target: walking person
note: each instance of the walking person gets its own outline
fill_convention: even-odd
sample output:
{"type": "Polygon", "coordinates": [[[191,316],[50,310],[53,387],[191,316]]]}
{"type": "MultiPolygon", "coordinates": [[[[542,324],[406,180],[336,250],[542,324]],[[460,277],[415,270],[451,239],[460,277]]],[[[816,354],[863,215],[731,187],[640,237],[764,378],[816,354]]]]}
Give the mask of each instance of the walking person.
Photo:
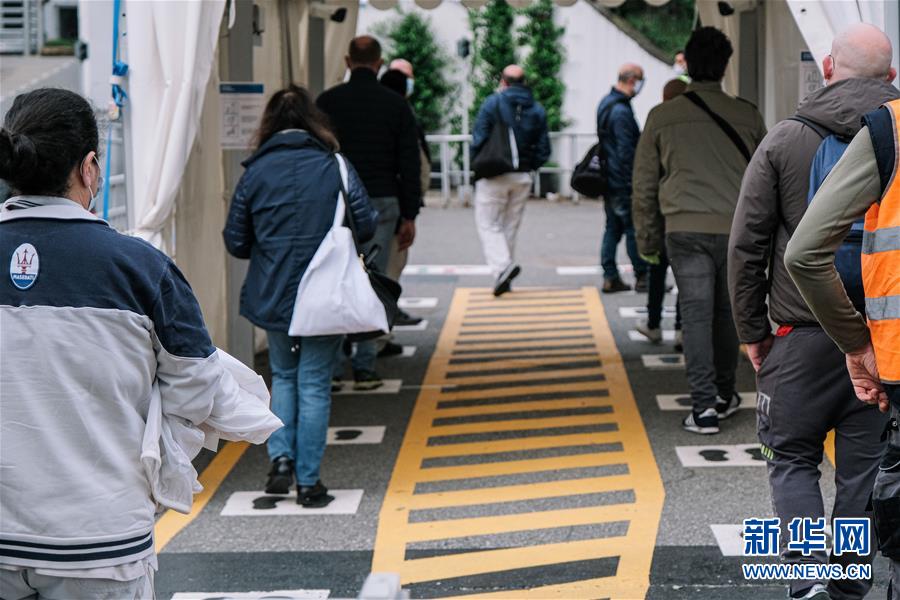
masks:
{"type": "Polygon", "coordinates": [[[685,50],[691,82],[683,94],[652,109],[638,145],[633,178],[633,205],[637,244],[641,254],[654,262],[661,258],[663,238],[679,291],[687,379],[694,406],[682,425],[687,431],[703,434],[719,433],[719,420],[734,414],[741,402],[734,386],[739,349],[728,296],[726,270],[728,238],[742,177],[750,156],[766,133],[762,117],[751,103],[728,96],[720,86],[733,47],[723,32],[709,26],[694,30],[685,50]]]}
{"type": "MultiPolygon", "coordinates": [[[[317,250],[333,223],[341,181],[335,154],[339,143],[305,89],[292,85],[275,93],[265,106],[254,152],[243,164],[246,169],[235,190],[223,236],[229,254],[251,260],[241,294],[240,313],[258,327],[266,330],[272,379],[272,408],[285,425],[270,437],[267,447],[271,465],[265,493],[286,494],[296,480],[298,504],[309,507],[322,507],[331,501],[320,479],[320,465],[325,449],[331,399],[331,379],[343,335],[292,337],[288,334],[299,283],[317,250]]],[[[347,202],[362,242],[373,237],[377,217],[360,179],[351,166],[347,202]]]]}
{"type": "MultiPolygon", "coordinates": [[[[857,25],[837,35],[823,64],[826,86],[803,99],[795,116],[776,125],[763,140],[745,172],[729,242],[729,288],[737,332],[757,373],[759,442],[765,447],[774,508],[783,526],[783,561],[790,563],[856,563],[873,558],[846,554],[828,557],[823,551],[806,556],[786,548],[788,522],[797,517],[823,518],[825,514],[819,480],[825,437],[832,428],[835,432],[836,494],[831,518],[869,517],[866,507],[884,445],[879,441],[886,419],[874,407],[856,401],[843,354],[821,328],[792,281],[783,261],[786,247],[807,208],[811,184],[817,186],[828,173],[822,159],[832,164],[837,156],[827,156],[829,149],[853,138],[860,129],[863,115],[900,96],[900,92],[890,84],[891,45],[883,32],[870,25],[857,25]],[[778,325],[774,336],[769,322],[778,325]]],[[[791,598],[861,599],[869,592],[871,580],[793,580],[789,585],[791,598]]],[[[861,293],[856,310],[866,311],[861,293]]]]}
{"type": "MultiPolygon", "coordinates": [[[[420,152],[415,119],[407,100],[378,83],[377,74],[383,65],[381,44],[374,38],[363,34],[350,42],[346,63],[351,72],[349,81],[323,92],[316,100],[317,105],[328,117],[343,153],[356,169],[372,203],[379,215],[375,235],[362,249],[381,273],[388,272],[392,243],[396,237],[398,253],[411,247],[415,237],[415,220],[422,204],[420,152]]],[[[355,390],[372,390],[384,385],[375,368],[376,355],[389,340],[382,339],[357,342],[351,360],[355,390]]]]}
{"type": "Polygon", "coordinates": [[[92,213],[103,186],[97,123],[91,105],[79,95],[63,89],[41,88],[15,97],[0,130],[0,176],[14,192],[0,208],[0,254],[10,270],[0,283],[0,474],[0,597],[9,600],[32,598],[154,598],[153,581],[157,565],[154,541],[155,513],[168,508],[189,513],[197,480],[190,462],[199,452],[207,430],[222,437],[260,443],[281,424],[268,410],[266,392],[247,394],[233,375],[262,384],[258,376],[212,346],[195,294],[171,259],[142,240],[119,233],[92,213]]]}
{"type": "MultiPolygon", "coordinates": [[[[855,395],[865,403],[877,405],[882,412],[890,411],[891,419],[883,433],[887,444],[876,474],[871,498],[878,549],[890,562],[889,598],[897,598],[900,593],[900,431],[897,424],[900,419],[900,304],[900,244],[896,233],[900,221],[900,180],[897,176],[896,138],[900,132],[900,100],[893,100],[863,117],[864,124],[811,202],[785,249],[784,264],[806,303],[821,326],[846,356],[846,366],[855,395]],[[861,276],[864,286],[864,315],[851,303],[835,265],[836,257],[854,223],[863,216],[865,220],[861,252],[861,276]]],[[[858,66],[882,72],[885,81],[893,81],[897,71],[890,66],[891,47],[884,37],[879,50],[867,55],[858,66]]],[[[869,440],[873,451],[880,447],[879,437],[869,440]]],[[[840,67],[841,58],[839,53],[830,59],[840,67]]]]}
{"type": "Polygon", "coordinates": [[[607,158],[608,182],[608,192],[603,196],[606,221],[601,247],[601,263],[603,271],[602,293],[615,293],[633,289],[621,279],[616,259],[618,244],[624,235],[626,242],[626,249],[634,271],[636,291],[644,292],[648,290],[647,274],[649,265],[638,255],[631,212],[632,172],[640,131],[631,106],[631,101],[642,89],[644,82],[644,71],[639,65],[628,63],[620,67],[616,84],[600,102],[597,109],[597,133],[607,158]]]}
{"type": "MultiPolygon", "coordinates": [[[[652,343],[659,344],[663,338],[661,326],[664,298],[670,288],[666,281],[669,268],[669,260],[662,243],[662,251],[657,261],[648,261],[647,312],[649,318],[638,322],[635,329],[652,343]]],[[[688,85],[679,79],[672,79],[663,88],[663,103],[683,93],[688,85]]],[[[682,346],[681,313],[676,297],[676,311],[674,328],[675,332],[675,350],[681,352],[682,346]]]]}
{"type": "Polygon", "coordinates": [[[521,273],[521,267],[513,261],[517,235],[533,182],[533,175],[550,157],[551,151],[545,110],[535,99],[526,83],[523,69],[517,65],[508,65],[502,72],[499,90],[487,98],[479,110],[473,131],[471,153],[474,158],[487,142],[493,128],[502,122],[512,129],[517,150],[518,166],[515,171],[477,180],[475,187],[475,219],[484,254],[495,280],[493,292],[496,297],[511,291],[511,282],[521,273]]]}

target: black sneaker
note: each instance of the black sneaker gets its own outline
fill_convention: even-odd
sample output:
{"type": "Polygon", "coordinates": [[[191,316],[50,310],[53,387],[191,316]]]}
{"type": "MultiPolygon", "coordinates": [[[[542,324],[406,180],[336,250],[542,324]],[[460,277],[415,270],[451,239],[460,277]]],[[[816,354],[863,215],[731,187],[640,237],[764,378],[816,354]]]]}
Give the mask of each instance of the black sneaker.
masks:
{"type": "Polygon", "coordinates": [[[679,329],[675,329],[675,340],[673,348],[676,353],[683,353],[683,330],[679,329]]]}
{"type": "Polygon", "coordinates": [[[339,378],[333,377],[331,381],[331,389],[332,393],[340,392],[343,388],[343,382],[339,378]]]}
{"type": "Polygon", "coordinates": [[[323,508],[333,501],[334,497],[328,494],[328,489],[323,485],[321,481],[317,481],[314,486],[297,486],[297,496],[296,503],[306,508],[323,508]]]}
{"type": "Polygon", "coordinates": [[[741,407],[742,399],[738,393],[735,391],[730,399],[726,399],[720,396],[717,398],[715,408],[719,420],[723,420],[726,419],[738,411],[741,407]]]}
{"type": "Polygon", "coordinates": [[[493,291],[493,296],[498,297],[505,293],[511,291],[511,282],[520,274],[521,270],[520,266],[515,264],[511,264],[503,271],[497,279],[493,291]]]}
{"type": "Polygon", "coordinates": [[[387,342],[381,350],[377,353],[377,357],[381,358],[397,356],[403,354],[403,348],[401,345],[391,342],[387,342]]]}
{"type": "Polygon", "coordinates": [[[648,276],[647,274],[640,274],[642,275],[637,275],[634,290],[639,293],[647,293],[649,289],[648,276]]]}
{"type": "Polygon", "coordinates": [[[353,389],[357,391],[368,391],[376,389],[383,386],[383,381],[375,372],[369,371],[359,371],[354,373],[354,382],[353,389]]]}
{"type": "Polygon", "coordinates": [[[699,413],[694,410],[683,420],[683,427],[686,431],[706,435],[715,434],[719,433],[718,416],[714,408],[708,408],[699,413]]]}
{"type": "Polygon", "coordinates": [[[294,461],[286,456],[281,456],[272,461],[265,488],[266,494],[288,494],[291,486],[294,482],[294,461]]]}
{"type": "Polygon", "coordinates": [[[394,321],[394,326],[413,326],[417,325],[421,323],[423,319],[420,317],[413,316],[409,314],[404,311],[400,310],[397,315],[394,321]]]}
{"type": "Polygon", "coordinates": [[[633,288],[625,283],[620,278],[616,277],[617,278],[604,280],[601,292],[608,294],[629,291],[633,288]]]}

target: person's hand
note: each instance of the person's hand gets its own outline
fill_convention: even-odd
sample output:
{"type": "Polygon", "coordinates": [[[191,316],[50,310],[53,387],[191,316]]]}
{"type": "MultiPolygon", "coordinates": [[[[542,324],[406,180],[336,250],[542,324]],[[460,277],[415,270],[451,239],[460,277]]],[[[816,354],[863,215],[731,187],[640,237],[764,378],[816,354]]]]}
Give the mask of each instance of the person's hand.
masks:
{"type": "Polygon", "coordinates": [[[758,372],[771,349],[774,341],[774,338],[771,334],[759,341],[754,343],[747,343],[746,346],[748,356],[754,369],[758,372]]]}
{"type": "Polygon", "coordinates": [[[416,233],[415,224],[414,220],[407,219],[403,219],[400,224],[396,234],[397,238],[398,250],[402,252],[410,247],[414,241],[416,233]]]}
{"type": "Polygon", "coordinates": [[[648,255],[640,254],[641,259],[642,259],[649,264],[655,266],[660,264],[661,258],[659,253],[654,253],[648,255]]]}
{"type": "Polygon", "coordinates": [[[861,349],[846,355],[846,361],[847,367],[855,393],[860,400],[869,404],[877,404],[882,412],[887,412],[889,408],[888,398],[880,381],[873,346],[869,343],[861,349]]]}

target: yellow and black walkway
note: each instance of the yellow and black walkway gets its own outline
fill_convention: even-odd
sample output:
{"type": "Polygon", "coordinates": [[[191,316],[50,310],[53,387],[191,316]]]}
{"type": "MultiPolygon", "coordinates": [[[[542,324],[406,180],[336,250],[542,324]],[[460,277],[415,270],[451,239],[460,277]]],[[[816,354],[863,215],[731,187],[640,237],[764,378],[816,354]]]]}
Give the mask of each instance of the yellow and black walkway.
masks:
{"type": "Polygon", "coordinates": [[[643,598],[648,588],[651,563],[664,497],[660,474],[596,288],[534,288],[496,299],[485,289],[457,289],[409,424],[382,507],[374,552],[373,571],[399,572],[415,598],[417,588],[444,585],[490,597],[643,598]],[[555,584],[528,584],[535,569],[556,570],[555,584]],[[518,590],[492,593],[492,580],[507,580],[512,575],[522,584],[518,590]]]}

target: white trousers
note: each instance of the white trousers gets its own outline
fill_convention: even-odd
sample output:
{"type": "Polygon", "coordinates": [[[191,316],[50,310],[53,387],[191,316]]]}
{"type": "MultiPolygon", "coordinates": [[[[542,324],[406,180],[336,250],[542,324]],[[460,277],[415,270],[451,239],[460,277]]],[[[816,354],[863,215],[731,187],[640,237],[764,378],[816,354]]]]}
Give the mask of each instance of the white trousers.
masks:
{"type": "Polygon", "coordinates": [[[518,231],[532,184],[531,173],[513,172],[490,178],[477,180],[475,187],[475,220],[486,261],[496,279],[513,261],[515,244],[518,231]]]}
{"type": "Polygon", "coordinates": [[[151,600],[155,599],[154,586],[154,575],[152,569],[148,569],[144,576],[130,581],[120,581],[109,579],[86,577],[64,577],[39,574],[39,569],[24,568],[20,570],[0,569],[0,598],[7,600],[69,600],[80,599],[103,600],[151,600]]]}

